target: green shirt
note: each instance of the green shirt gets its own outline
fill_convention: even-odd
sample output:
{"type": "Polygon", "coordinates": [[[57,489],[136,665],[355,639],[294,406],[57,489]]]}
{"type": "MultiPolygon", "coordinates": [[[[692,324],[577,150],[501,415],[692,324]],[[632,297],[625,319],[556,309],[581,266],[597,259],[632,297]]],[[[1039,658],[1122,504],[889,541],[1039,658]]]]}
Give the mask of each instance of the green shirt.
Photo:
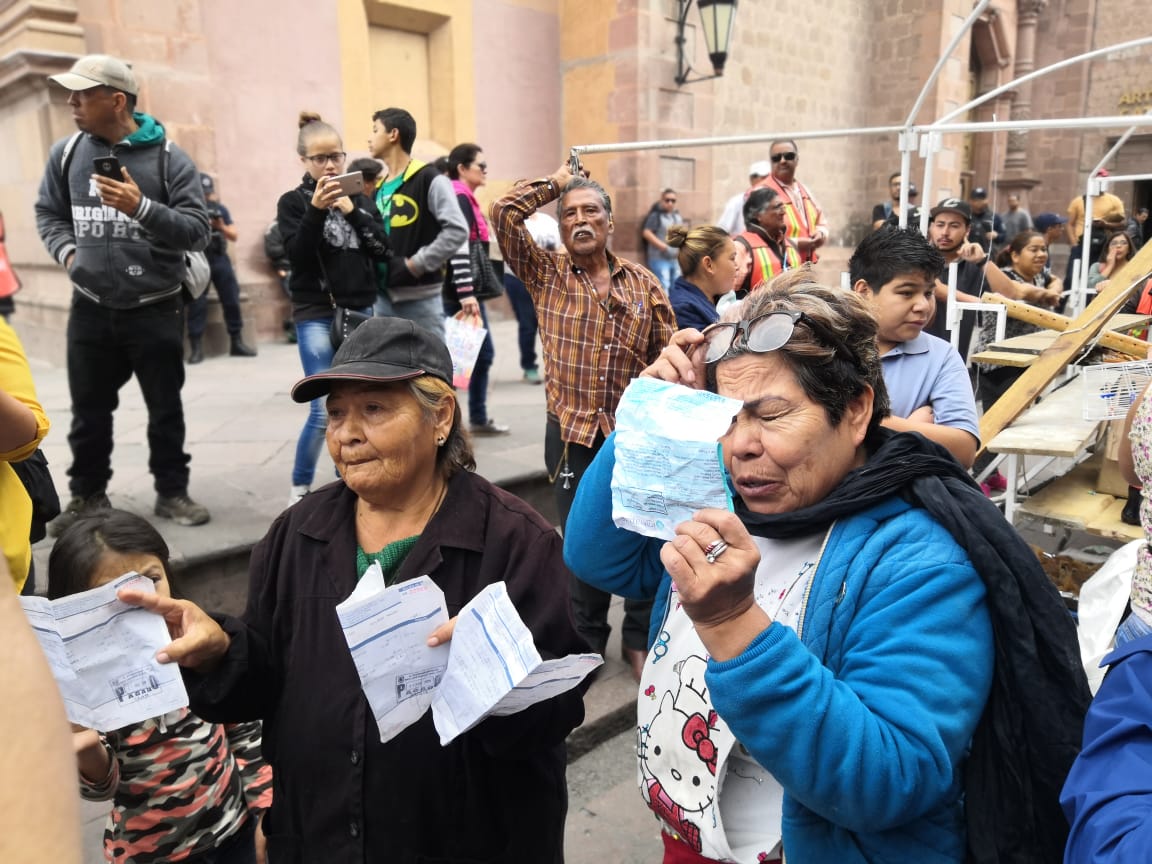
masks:
{"type": "Polygon", "coordinates": [[[378,563],[381,568],[386,585],[391,585],[394,576],[419,538],[418,534],[388,544],[379,551],[374,553],[369,553],[357,544],[357,579],[362,578],[369,567],[374,563],[378,563]]]}

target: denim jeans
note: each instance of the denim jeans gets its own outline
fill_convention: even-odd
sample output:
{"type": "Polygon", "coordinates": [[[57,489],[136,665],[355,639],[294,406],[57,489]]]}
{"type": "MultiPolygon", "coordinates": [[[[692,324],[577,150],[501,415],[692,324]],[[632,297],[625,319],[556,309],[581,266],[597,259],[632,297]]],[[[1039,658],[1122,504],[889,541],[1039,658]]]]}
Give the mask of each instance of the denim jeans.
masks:
{"type": "Polygon", "coordinates": [[[184,451],[185,427],[181,391],[185,378],[183,351],[184,313],[179,295],[153,304],[126,310],[111,309],[75,294],[67,326],[67,370],[73,417],[68,437],[72,458],[69,487],[74,496],[88,497],[105,492],[112,475],[113,414],[119,403],[119,390],[135,374],[148,411],[149,467],[157,494],[169,497],[187,494],[190,456],[184,451]]]}
{"type": "Polygon", "coordinates": [[[518,322],[518,338],[521,370],[537,369],[536,341],[538,329],[538,321],[532,299],[522,281],[506,269],[503,277],[506,293],[511,304],[518,322]]]}
{"type": "Polygon", "coordinates": [[[669,259],[656,255],[648,255],[648,268],[657,277],[667,294],[672,284],[681,273],[676,259],[669,259]]]}
{"type": "MultiPolygon", "coordinates": [[[[317,460],[325,441],[326,421],[325,398],[321,396],[310,403],[309,414],[298,440],[292,475],[292,486],[310,486],[313,482],[317,460]]],[[[330,337],[332,317],[296,322],[297,344],[305,377],[330,369],[335,352],[330,337]]],[[[373,312],[370,307],[353,310],[367,314],[373,312]]]]}
{"type": "MultiPolygon", "coordinates": [[[[227,254],[220,255],[208,254],[208,259],[211,275],[211,282],[215,289],[220,301],[228,334],[233,337],[240,335],[243,326],[239,302],[239,287],[233,266],[227,254]]],[[[208,294],[206,290],[200,297],[187,303],[187,327],[189,338],[194,340],[202,337],[206,327],[208,300],[208,294]]]]}
{"type": "Polygon", "coordinates": [[[423,299],[394,303],[385,293],[378,293],[373,310],[375,317],[397,317],[406,319],[431,331],[444,338],[443,323],[443,301],[439,295],[423,299]]]}
{"type": "Polygon", "coordinates": [[[479,352],[469,383],[469,420],[471,425],[485,425],[489,420],[486,401],[489,383],[489,373],[494,360],[494,345],[484,303],[478,302],[484,327],[487,332],[479,352]]]}

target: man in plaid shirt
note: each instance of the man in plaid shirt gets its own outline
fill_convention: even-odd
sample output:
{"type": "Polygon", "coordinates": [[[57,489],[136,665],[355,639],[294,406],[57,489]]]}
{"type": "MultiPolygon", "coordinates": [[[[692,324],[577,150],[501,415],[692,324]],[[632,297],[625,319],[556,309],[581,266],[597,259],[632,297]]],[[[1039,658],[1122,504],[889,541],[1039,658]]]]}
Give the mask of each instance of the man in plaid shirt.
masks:
{"type": "MultiPolygon", "coordinates": [[[[616,405],[629,382],[661,353],[675,329],[675,317],[660,283],[643,267],[615,256],[606,247],[614,228],[610,197],[600,185],[582,176],[573,176],[566,165],[548,177],[521,184],[491,206],[491,218],[506,265],[524,283],[536,307],[543,350],[547,411],[545,458],[549,477],[554,486],[562,528],[565,524],[579,480],[614,425],[616,405]],[[533,212],[557,199],[562,250],[548,252],[535,245],[524,223],[533,212]]],[[[594,650],[604,653],[610,629],[606,619],[611,596],[572,577],[572,604],[576,627],[594,650]]],[[[624,656],[637,676],[646,656],[650,602],[626,601],[622,636],[624,656]]]]}

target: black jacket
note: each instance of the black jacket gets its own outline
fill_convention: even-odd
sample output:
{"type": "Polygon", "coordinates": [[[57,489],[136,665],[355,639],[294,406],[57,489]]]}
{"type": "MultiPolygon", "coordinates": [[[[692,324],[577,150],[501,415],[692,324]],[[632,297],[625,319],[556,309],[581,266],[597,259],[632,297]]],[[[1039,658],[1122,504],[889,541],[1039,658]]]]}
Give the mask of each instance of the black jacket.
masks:
{"type": "Polygon", "coordinates": [[[387,260],[390,249],[381,218],[372,202],[363,195],[353,196],[354,211],[342,218],[354,232],[346,245],[337,245],[326,226],[330,211],[314,208],[310,202],[317,182],[306,174],[300,186],[282,195],[278,202],[277,222],[291,268],[289,289],[293,303],[299,305],[329,305],[328,290],[332,293],[337,304],[349,308],[368,307],[375,302],[377,287],[374,260],[387,260]]]}
{"type": "MultiPolygon", "coordinates": [[[[278,518],[251,556],[249,604],[242,619],[219,618],[232,640],[227,656],[209,679],[184,670],[194,711],[207,720],[264,719],[263,754],[274,770],[274,801],[264,823],[271,858],[279,864],[430,864],[456,862],[561,863],[566,803],[564,739],[583,719],[582,693],[574,690],[508,717],[490,718],[441,748],[430,712],[389,742],[383,745],[334,610],[356,585],[355,495],[339,481],[311,494],[278,518]]],[[[557,532],[526,504],[474,474],[463,471],[452,479],[445,500],[396,574],[401,581],[428,573],[444,591],[449,614],[454,616],[483,586],[502,580],[543,658],[588,650],[572,626],[568,606],[568,579],[557,532]]]]}

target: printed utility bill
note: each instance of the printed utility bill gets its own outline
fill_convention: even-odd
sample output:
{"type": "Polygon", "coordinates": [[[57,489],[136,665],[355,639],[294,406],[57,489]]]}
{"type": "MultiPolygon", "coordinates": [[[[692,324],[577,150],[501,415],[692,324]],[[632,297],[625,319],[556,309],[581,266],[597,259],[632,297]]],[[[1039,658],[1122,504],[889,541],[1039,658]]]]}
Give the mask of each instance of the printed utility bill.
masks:
{"type": "Polygon", "coordinates": [[[511,714],[572,688],[603,661],[599,655],[577,655],[542,662],[530,633],[508,598],[504,582],[489,585],[460,611],[451,641],[431,648],[425,643],[433,630],[448,619],[442,591],[426,576],[386,588],[378,565],[371,566],[352,595],[336,608],[366,695],[378,724],[382,741],[388,741],[421,718],[430,706],[443,745],[492,714],[511,714]]]}
{"type": "Polygon", "coordinates": [[[616,412],[615,463],[611,480],[614,525],[646,536],[673,539],[675,526],[690,519],[695,511],[706,508],[733,509],[723,465],[719,438],[725,434],[742,406],[741,401],[653,378],[637,378],[626,388],[616,412]]]}
{"type": "Polygon", "coordinates": [[[172,641],[163,618],[147,610],[120,602],[116,591],[126,587],[154,594],[154,581],[132,571],[103,586],[53,601],[40,597],[21,597],[21,604],[50,665],[71,722],[104,732],[130,726],[187,706],[190,702],[177,665],[160,663],[154,658],[158,651],[172,641]]]}
{"type": "Polygon", "coordinates": [[[378,725],[382,742],[388,741],[421,718],[431,705],[433,695],[441,680],[448,662],[450,643],[431,647],[426,644],[431,633],[448,618],[443,592],[429,578],[423,577],[387,587],[380,566],[374,562],[360,580],[354,592],[335,608],[365,693],[378,725]]]}
{"type": "Polygon", "coordinates": [[[433,718],[443,746],[490,715],[501,716],[513,714],[573,688],[604,662],[601,655],[590,653],[543,660],[535,647],[532,636],[508,596],[505,583],[497,582],[487,586],[466,605],[458,617],[451,642],[451,654],[444,678],[432,701],[433,718]]]}

